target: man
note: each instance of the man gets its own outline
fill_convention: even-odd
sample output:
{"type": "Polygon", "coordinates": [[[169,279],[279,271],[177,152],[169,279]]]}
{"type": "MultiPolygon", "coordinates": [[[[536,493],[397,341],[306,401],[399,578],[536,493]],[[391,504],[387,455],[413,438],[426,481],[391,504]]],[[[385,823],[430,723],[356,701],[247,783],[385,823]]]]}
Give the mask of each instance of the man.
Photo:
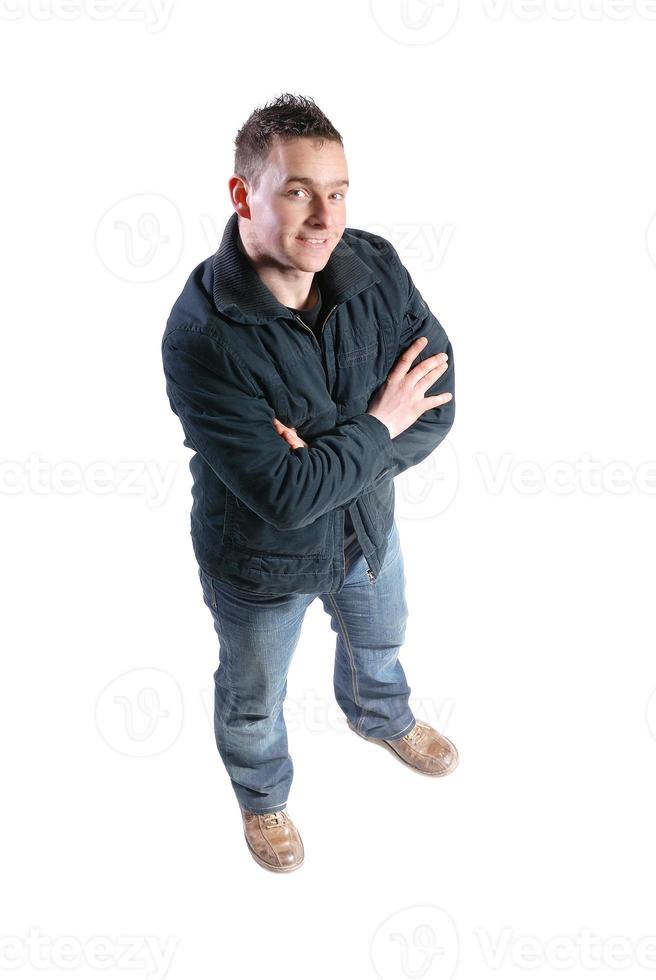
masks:
{"type": "Polygon", "coordinates": [[[182,423],[193,478],[191,532],[203,593],[220,642],[215,682],[214,724],[217,746],[240,805],[245,837],[253,859],[269,870],[283,872],[299,868],[305,858],[301,837],[286,809],[293,771],[283,713],[287,674],[307,606],[319,596],[337,636],[334,678],[335,695],[353,732],[387,749],[415,771],[436,777],[453,771],[459,758],[451,741],[414,716],[407,703],[410,690],[398,658],[407,620],[402,553],[394,516],[394,477],[427,457],[448,433],[454,418],[452,348],[444,330],[428,308],[391,244],[382,237],[346,226],[347,166],[340,134],[311,99],[286,93],[253,113],[236,136],[235,171],[228,184],[233,210],[218,250],[193,270],[170,315],[161,345],[169,404],[182,423]]]}

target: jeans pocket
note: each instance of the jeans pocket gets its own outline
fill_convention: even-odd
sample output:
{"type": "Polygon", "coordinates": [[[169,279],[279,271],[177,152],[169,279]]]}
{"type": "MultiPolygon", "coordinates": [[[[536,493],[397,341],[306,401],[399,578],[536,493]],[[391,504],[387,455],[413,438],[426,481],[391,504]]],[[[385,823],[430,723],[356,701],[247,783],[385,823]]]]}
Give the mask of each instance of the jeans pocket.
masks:
{"type": "Polygon", "coordinates": [[[290,593],[271,593],[256,591],[246,590],[231,584],[221,582],[220,587],[224,592],[243,601],[255,603],[261,600],[263,601],[271,599],[284,599],[291,595],[290,593]]]}

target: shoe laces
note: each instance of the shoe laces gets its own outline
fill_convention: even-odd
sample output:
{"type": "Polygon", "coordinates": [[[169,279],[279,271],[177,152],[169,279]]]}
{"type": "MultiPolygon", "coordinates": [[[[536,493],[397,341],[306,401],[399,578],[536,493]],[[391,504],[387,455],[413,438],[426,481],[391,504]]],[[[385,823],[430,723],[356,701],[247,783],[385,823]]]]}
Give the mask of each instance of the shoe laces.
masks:
{"type": "Polygon", "coordinates": [[[413,729],[404,737],[411,745],[415,746],[423,739],[426,730],[421,726],[417,723],[413,729]]]}
{"type": "Polygon", "coordinates": [[[265,829],[269,830],[277,826],[282,825],[285,821],[285,817],[283,811],[276,811],[262,815],[265,829]]]}

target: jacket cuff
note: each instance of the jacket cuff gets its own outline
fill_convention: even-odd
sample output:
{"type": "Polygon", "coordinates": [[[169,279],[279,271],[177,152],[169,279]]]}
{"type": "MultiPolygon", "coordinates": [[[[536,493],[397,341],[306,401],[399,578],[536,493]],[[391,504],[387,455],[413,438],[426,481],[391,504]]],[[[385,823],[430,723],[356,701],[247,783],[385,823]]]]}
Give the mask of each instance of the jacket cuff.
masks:
{"type": "Polygon", "coordinates": [[[378,459],[380,466],[377,476],[381,475],[381,471],[385,471],[393,465],[393,447],[390,432],[386,425],[374,416],[368,413],[364,413],[361,415],[351,417],[348,421],[353,422],[357,420],[366,430],[378,455],[378,459]]]}

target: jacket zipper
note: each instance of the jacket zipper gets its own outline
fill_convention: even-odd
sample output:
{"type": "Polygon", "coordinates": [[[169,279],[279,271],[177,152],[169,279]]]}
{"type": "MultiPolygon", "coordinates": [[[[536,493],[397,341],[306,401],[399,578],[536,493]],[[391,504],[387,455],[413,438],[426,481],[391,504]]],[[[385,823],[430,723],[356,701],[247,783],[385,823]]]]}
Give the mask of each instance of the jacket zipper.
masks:
{"type": "MultiPolygon", "coordinates": [[[[370,584],[373,584],[376,578],[373,572],[369,566],[367,566],[367,576],[368,574],[370,584]]],[[[342,548],[343,568],[343,581],[345,578],[346,572],[346,568],[344,554],[342,548]]],[[[343,527],[344,529],[345,521],[346,511],[344,510],[342,511],[343,517],[343,527]]]]}
{"type": "MultiPolygon", "coordinates": [[[[304,322],[298,314],[294,313],[294,317],[306,331],[310,333],[320,350],[322,349],[313,330],[308,326],[304,322]]],[[[326,317],[320,331],[320,337],[322,337],[323,331],[329,318],[337,307],[337,303],[329,312],[326,317]]]]}
{"type": "MultiPolygon", "coordinates": [[[[294,313],[294,317],[305,330],[310,333],[314,341],[321,351],[321,346],[313,330],[308,326],[304,322],[298,314],[294,313]]],[[[329,312],[326,317],[320,331],[320,337],[322,339],[323,331],[329,318],[337,307],[337,303],[329,312]]],[[[371,568],[367,565],[367,576],[368,574],[370,585],[374,583],[376,577],[371,568]]],[[[345,578],[345,562],[343,557],[343,574],[345,578]]],[[[345,520],[345,514],[343,511],[344,518],[345,520]]]]}

